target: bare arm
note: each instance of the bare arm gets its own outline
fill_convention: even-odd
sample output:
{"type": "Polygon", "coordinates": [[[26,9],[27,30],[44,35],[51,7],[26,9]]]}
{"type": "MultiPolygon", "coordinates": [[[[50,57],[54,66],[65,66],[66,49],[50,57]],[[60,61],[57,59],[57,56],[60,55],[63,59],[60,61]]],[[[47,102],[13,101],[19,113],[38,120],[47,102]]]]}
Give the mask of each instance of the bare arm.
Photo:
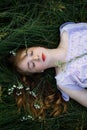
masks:
{"type": "MultiPolygon", "coordinates": [[[[70,89],[69,87],[58,86],[59,88],[73,99],[82,105],[86,107],[87,107],[87,89],[78,90],[74,89],[70,89]]],[[[56,74],[58,74],[58,70],[59,72],[58,68],[55,68],[56,74]]],[[[73,86],[74,88],[75,86],[76,85],[73,86]]],[[[68,83],[67,85],[69,85],[68,83]]],[[[77,87],[78,86],[76,86],[76,87],[77,87]]]]}
{"type": "Polygon", "coordinates": [[[59,88],[67,94],[73,99],[82,105],[86,107],[87,107],[87,90],[86,89],[80,90],[74,90],[64,87],[60,86],[59,88]]]}

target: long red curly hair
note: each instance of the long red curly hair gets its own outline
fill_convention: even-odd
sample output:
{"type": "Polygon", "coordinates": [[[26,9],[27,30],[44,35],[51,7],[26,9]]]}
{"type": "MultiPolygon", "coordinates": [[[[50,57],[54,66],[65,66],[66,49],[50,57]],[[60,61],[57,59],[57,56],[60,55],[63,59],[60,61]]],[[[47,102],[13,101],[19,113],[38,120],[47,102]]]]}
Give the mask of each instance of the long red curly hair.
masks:
{"type": "Polygon", "coordinates": [[[21,83],[26,87],[24,87],[21,89],[20,90],[21,94],[19,95],[15,94],[17,93],[17,89],[14,90],[14,94],[18,108],[19,111],[21,111],[21,109],[24,109],[24,111],[30,112],[32,116],[36,119],[40,119],[39,118],[43,119],[47,117],[52,117],[57,116],[61,114],[66,112],[67,108],[67,104],[62,98],[60,92],[57,91],[53,89],[53,88],[50,82],[47,80],[43,82],[41,82],[38,86],[38,84],[41,80],[41,74],[39,77],[38,74],[34,74],[36,75],[29,76],[21,76],[21,83]],[[32,94],[33,90],[37,91],[36,92],[36,94],[32,94]],[[38,83],[36,82],[39,81],[38,83]],[[36,76],[36,79],[35,77],[36,76]]]}
{"type": "Polygon", "coordinates": [[[67,104],[62,98],[60,92],[59,92],[53,88],[52,83],[46,79],[43,81],[42,82],[43,74],[31,74],[27,76],[26,77],[24,72],[21,73],[17,67],[18,67],[17,65],[20,58],[20,56],[22,52],[25,49],[23,48],[24,49],[19,49],[17,52],[16,56],[11,55],[10,58],[10,63],[12,63],[14,69],[15,67],[17,71],[20,72],[21,76],[20,80],[21,82],[24,86],[21,90],[20,88],[20,92],[22,94],[18,95],[17,94],[17,90],[18,92],[17,88],[14,89],[14,94],[18,108],[18,109],[20,112],[22,108],[26,111],[27,111],[35,118],[39,118],[43,119],[47,117],[52,117],[57,116],[65,112],[66,112],[67,108],[67,104]],[[33,92],[34,90],[35,94],[33,92]]]}

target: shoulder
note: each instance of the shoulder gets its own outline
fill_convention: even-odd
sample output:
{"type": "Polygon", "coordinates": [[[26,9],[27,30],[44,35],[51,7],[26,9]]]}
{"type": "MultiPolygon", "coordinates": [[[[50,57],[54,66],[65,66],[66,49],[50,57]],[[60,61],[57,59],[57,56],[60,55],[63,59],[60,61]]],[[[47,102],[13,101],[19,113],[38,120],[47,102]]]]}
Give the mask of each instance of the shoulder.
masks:
{"type": "Polygon", "coordinates": [[[75,25],[75,23],[73,22],[66,22],[60,26],[60,43],[65,43],[66,42],[67,44],[68,40],[68,35],[69,35],[68,31],[71,27],[75,25]]]}
{"type": "Polygon", "coordinates": [[[67,31],[63,31],[60,36],[61,42],[63,41],[67,41],[68,37],[68,35],[67,31]]]}
{"type": "Polygon", "coordinates": [[[60,42],[59,47],[62,47],[67,49],[68,47],[68,35],[67,31],[63,31],[61,35],[60,36],[60,42]]]}

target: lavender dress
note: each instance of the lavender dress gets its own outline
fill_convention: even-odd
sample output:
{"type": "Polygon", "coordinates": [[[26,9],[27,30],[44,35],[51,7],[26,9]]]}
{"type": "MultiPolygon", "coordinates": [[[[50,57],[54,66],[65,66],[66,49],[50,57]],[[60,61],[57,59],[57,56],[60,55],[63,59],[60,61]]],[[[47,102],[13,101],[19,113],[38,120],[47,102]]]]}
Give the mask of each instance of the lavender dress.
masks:
{"type": "MultiPolygon", "coordinates": [[[[66,31],[68,34],[68,49],[67,56],[66,60],[67,62],[65,66],[64,71],[63,71],[59,73],[55,76],[57,85],[65,87],[69,89],[76,90],[76,91],[85,89],[86,87],[87,89],[87,23],[77,23],[69,22],[67,23],[66,23],[62,25],[61,25],[60,29],[60,33],[61,35],[63,31],[66,31]],[[74,58],[77,57],[76,59],[74,58]]],[[[61,90],[59,88],[58,86],[58,89],[61,91],[63,99],[66,101],[69,101],[69,96],[61,90]]]]}

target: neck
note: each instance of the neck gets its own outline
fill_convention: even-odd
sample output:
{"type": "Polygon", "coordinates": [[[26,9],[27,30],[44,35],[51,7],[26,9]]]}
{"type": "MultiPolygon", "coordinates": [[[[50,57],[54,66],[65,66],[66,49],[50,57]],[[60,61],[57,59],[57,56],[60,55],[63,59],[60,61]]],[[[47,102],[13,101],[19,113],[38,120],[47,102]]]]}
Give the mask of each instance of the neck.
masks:
{"type": "Polygon", "coordinates": [[[48,49],[48,57],[49,61],[48,59],[48,64],[47,68],[56,67],[57,67],[57,63],[60,62],[65,62],[66,60],[66,50],[64,48],[60,47],[59,48],[53,49],[48,49]]]}

